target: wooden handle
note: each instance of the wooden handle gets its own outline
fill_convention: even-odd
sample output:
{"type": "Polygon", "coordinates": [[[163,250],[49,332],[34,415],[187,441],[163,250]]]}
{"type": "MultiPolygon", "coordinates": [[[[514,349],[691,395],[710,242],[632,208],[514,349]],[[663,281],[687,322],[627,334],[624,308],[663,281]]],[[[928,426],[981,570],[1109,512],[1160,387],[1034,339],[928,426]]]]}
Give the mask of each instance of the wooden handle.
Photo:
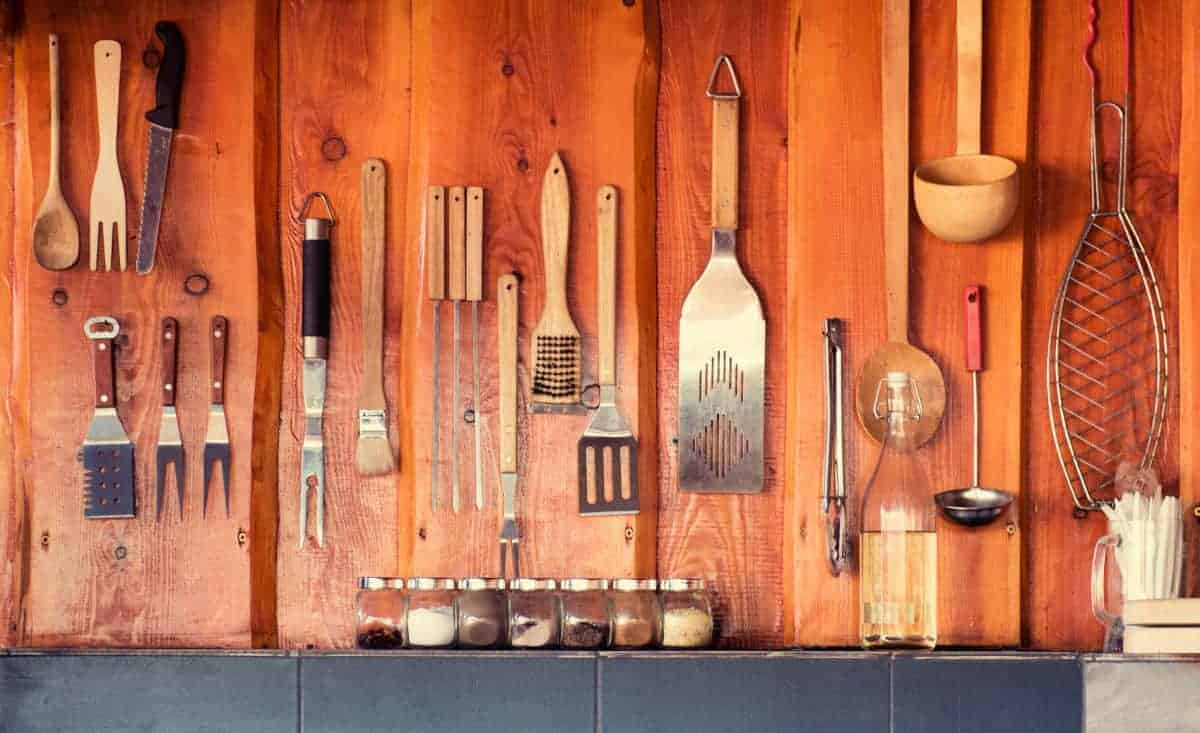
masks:
{"type": "Polygon", "coordinates": [[[978,285],[972,285],[967,287],[964,294],[965,314],[965,323],[966,367],[968,371],[983,371],[982,310],[982,288],[978,285]]]}
{"type": "Polygon", "coordinates": [[[888,340],[907,343],[909,242],[908,178],[909,174],[909,37],[910,7],[909,0],[885,0],[883,9],[882,62],[883,180],[884,184],[883,227],[885,254],[885,275],[888,340]]]}
{"type": "Polygon", "coordinates": [[[480,187],[469,187],[467,191],[466,256],[466,300],[471,301],[482,301],[483,263],[483,228],[484,190],[480,187]]]}
{"type": "Polygon", "coordinates": [[[445,189],[441,186],[429,186],[426,213],[426,259],[428,296],[431,300],[445,300],[445,233],[446,229],[445,212],[445,189]]]}
{"type": "Polygon", "coordinates": [[[613,185],[604,185],[599,190],[597,200],[597,268],[599,385],[615,385],[616,270],[616,252],[618,192],[613,185]]]}
{"type": "Polygon", "coordinates": [[[507,274],[500,277],[497,282],[499,379],[499,413],[501,434],[500,441],[500,472],[517,472],[517,368],[518,338],[518,281],[515,275],[507,274]]]}
{"type": "Polygon", "coordinates": [[[982,27],[983,21],[982,0],[957,0],[957,129],[956,152],[959,156],[979,154],[981,150],[982,49],[982,27]]]}
{"type": "Polygon", "coordinates": [[[362,228],[362,298],[363,320],[363,377],[360,392],[360,409],[384,409],[383,369],[383,343],[385,288],[385,245],[387,172],[385,162],[377,157],[365,160],[361,170],[362,228]]]}
{"type": "Polygon", "coordinates": [[[566,297],[566,280],[569,233],[570,196],[567,172],[557,151],[548,165],[543,180],[541,203],[541,214],[543,257],[546,284],[545,301],[545,312],[564,315],[569,320],[566,297]]]}
{"type": "Polygon", "coordinates": [[[738,191],[739,101],[735,99],[714,99],[713,104],[712,177],[712,227],[720,229],[736,229],[738,225],[738,191]]]}
{"type": "Polygon", "coordinates": [[[466,195],[464,186],[453,186],[448,189],[447,216],[448,245],[447,268],[448,279],[447,290],[448,298],[453,301],[460,301],[465,299],[466,274],[466,195]]]}
{"type": "Polygon", "coordinates": [[[50,34],[48,42],[49,62],[51,119],[50,142],[50,159],[49,188],[60,191],[60,133],[61,129],[60,106],[60,62],[59,39],[57,34],[50,34]]]}
{"type": "Polygon", "coordinates": [[[115,339],[96,339],[92,341],[93,346],[94,368],[96,387],[96,399],[95,403],[97,407],[116,407],[115,382],[115,366],[114,349],[115,339]]]}
{"type": "Polygon", "coordinates": [[[226,346],[228,339],[228,321],[223,315],[217,315],[212,318],[210,332],[211,344],[210,348],[211,356],[211,382],[212,404],[219,405],[224,403],[224,382],[226,354],[226,346]]]}
{"type": "Polygon", "coordinates": [[[117,41],[106,40],[97,42],[94,46],[94,56],[100,148],[100,157],[115,159],[117,154],[117,135],[119,92],[121,65],[121,46],[117,41]]]}
{"type": "Polygon", "coordinates": [[[178,323],[175,318],[167,317],[162,320],[162,377],[163,381],[162,394],[162,405],[167,406],[175,406],[177,387],[176,383],[177,365],[178,331],[178,323]]]}

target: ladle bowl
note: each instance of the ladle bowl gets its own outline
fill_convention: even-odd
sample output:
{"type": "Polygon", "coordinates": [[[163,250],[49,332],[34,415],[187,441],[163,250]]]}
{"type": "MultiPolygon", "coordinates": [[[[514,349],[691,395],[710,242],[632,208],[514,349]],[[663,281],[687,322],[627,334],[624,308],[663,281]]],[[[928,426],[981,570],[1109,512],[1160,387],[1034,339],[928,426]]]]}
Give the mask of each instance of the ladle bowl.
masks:
{"type": "Polygon", "coordinates": [[[935,501],[947,518],[957,523],[967,526],[980,526],[989,524],[1001,515],[1013,500],[1013,495],[1005,491],[980,487],[969,487],[941,492],[935,495],[935,501]]]}
{"type": "Polygon", "coordinates": [[[985,154],[965,154],[941,158],[919,166],[913,174],[914,200],[918,215],[926,228],[943,240],[958,243],[973,243],[987,240],[1002,232],[1013,218],[1019,203],[1020,192],[1018,166],[1013,161],[1001,156],[985,154]]]}

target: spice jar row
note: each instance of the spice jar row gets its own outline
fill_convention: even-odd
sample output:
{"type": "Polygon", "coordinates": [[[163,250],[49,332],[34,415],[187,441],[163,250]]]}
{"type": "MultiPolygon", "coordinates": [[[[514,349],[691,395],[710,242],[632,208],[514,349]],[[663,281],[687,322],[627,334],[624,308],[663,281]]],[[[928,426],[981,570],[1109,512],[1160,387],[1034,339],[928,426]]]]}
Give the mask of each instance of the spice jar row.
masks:
{"type": "Polygon", "coordinates": [[[711,599],[702,579],[552,579],[518,578],[508,582],[492,578],[411,578],[363,577],[357,597],[357,646],[364,649],[433,648],[593,649],[704,648],[713,643],[714,627],[711,599]]]}

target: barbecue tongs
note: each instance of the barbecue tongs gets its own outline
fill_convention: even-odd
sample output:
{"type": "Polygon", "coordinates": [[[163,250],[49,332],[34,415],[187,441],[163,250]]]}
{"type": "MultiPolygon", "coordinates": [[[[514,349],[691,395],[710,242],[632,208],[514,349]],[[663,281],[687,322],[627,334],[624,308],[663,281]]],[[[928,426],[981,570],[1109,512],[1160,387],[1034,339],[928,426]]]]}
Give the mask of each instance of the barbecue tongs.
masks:
{"type": "Polygon", "coordinates": [[[832,575],[836,577],[848,565],[850,550],[847,537],[846,495],[844,453],[843,369],[843,325],[840,319],[830,318],[825,320],[823,332],[825,347],[824,374],[826,395],[825,402],[825,445],[822,475],[821,508],[826,524],[828,558],[832,575]]]}

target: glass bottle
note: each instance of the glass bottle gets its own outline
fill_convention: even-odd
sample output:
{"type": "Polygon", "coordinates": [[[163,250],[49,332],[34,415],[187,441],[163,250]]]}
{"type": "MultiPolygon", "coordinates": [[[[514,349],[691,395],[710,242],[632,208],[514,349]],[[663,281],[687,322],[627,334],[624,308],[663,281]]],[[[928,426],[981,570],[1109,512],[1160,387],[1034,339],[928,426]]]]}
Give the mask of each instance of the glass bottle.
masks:
{"type": "Polygon", "coordinates": [[[867,648],[891,647],[934,648],[937,636],[937,553],[936,514],[931,484],[918,456],[913,423],[921,419],[922,407],[919,391],[907,372],[889,372],[878,388],[874,416],[887,422],[878,464],[864,494],[861,517],[860,558],[860,624],[862,645],[867,648]]]}

